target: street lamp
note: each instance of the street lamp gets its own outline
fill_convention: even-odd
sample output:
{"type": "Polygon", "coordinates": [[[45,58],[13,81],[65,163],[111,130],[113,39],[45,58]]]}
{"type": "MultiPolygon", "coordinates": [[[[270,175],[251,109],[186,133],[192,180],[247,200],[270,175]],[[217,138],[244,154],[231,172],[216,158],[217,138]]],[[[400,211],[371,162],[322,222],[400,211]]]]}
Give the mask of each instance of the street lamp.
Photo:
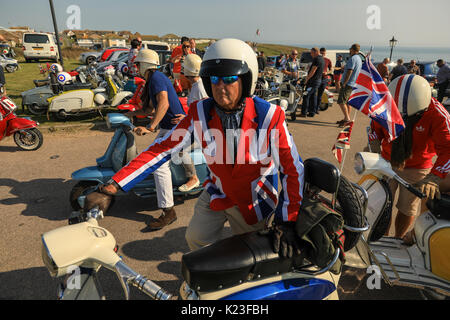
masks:
{"type": "Polygon", "coordinates": [[[60,44],[59,38],[57,25],[56,20],[53,3],[53,0],[49,0],[49,1],[51,12],[54,28],[56,41],[57,43],[57,48],[58,50],[60,63],[63,68],[64,68],[63,59],[60,44]]]}
{"type": "Polygon", "coordinates": [[[393,48],[397,45],[398,41],[398,39],[397,41],[394,37],[394,35],[390,41],[389,39],[390,47],[391,47],[390,56],[389,60],[392,61],[392,56],[393,48]]]}

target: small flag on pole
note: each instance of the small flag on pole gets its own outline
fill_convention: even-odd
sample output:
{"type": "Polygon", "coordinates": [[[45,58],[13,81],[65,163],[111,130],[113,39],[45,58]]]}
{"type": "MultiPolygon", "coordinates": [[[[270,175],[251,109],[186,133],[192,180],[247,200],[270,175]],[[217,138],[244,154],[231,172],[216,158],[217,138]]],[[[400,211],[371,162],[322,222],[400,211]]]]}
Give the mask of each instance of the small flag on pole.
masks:
{"type": "Polygon", "coordinates": [[[332,151],[334,155],[340,164],[342,163],[343,158],[344,150],[349,149],[350,149],[350,138],[354,122],[353,121],[343,128],[343,129],[339,134],[337,138],[337,140],[332,149],[332,151]]]}
{"type": "Polygon", "coordinates": [[[392,96],[382,77],[380,75],[370,60],[371,58],[370,52],[366,57],[366,61],[363,63],[361,71],[357,79],[351,95],[348,101],[348,104],[365,114],[383,126],[388,132],[391,141],[396,139],[404,129],[405,127],[402,117],[392,96]]]}

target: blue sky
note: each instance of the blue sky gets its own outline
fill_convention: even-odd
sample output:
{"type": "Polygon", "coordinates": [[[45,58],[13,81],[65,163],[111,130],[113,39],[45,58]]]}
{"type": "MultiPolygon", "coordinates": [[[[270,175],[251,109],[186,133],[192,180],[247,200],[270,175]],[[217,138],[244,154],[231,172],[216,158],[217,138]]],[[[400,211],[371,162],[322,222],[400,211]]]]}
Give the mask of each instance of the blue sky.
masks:
{"type": "MultiPolygon", "coordinates": [[[[450,23],[448,17],[450,13],[450,0],[327,0],[308,1],[304,0],[193,0],[187,1],[171,0],[120,0],[53,0],[60,30],[67,29],[66,24],[69,14],[65,12],[70,5],[78,5],[81,10],[81,28],[103,30],[127,30],[144,34],[155,34],[161,36],[168,33],[198,37],[212,37],[217,38],[232,37],[260,42],[305,45],[345,45],[357,42],[363,45],[386,46],[393,34],[402,46],[450,47],[450,23]],[[368,30],[366,23],[370,16],[366,11],[371,4],[380,7],[380,30],[368,30]],[[257,38],[254,33],[259,28],[262,34],[257,38]]],[[[39,31],[53,31],[48,0],[15,0],[2,2],[0,6],[0,26],[6,27],[21,25],[27,25],[39,31]]]]}

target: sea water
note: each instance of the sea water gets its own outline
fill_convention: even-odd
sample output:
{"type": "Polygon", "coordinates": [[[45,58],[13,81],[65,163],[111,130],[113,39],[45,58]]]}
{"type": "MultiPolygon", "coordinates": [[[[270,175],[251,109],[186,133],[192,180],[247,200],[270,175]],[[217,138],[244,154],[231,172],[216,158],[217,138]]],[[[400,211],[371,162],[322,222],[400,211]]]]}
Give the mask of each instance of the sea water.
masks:
{"type": "MultiPolygon", "coordinates": [[[[396,61],[397,59],[402,58],[406,63],[413,59],[418,62],[422,62],[437,61],[438,59],[442,59],[450,64],[450,47],[447,48],[443,47],[415,47],[397,46],[393,48],[392,57],[392,61],[396,61]]],[[[385,58],[389,58],[391,48],[388,46],[373,46],[372,57],[373,61],[378,62],[382,61],[385,58]]],[[[329,50],[343,50],[347,51],[350,46],[349,45],[345,46],[324,46],[329,50]]],[[[368,46],[361,46],[361,52],[365,54],[369,53],[370,47],[368,46]]],[[[297,45],[300,47],[310,48],[312,46],[304,45],[297,45]]]]}

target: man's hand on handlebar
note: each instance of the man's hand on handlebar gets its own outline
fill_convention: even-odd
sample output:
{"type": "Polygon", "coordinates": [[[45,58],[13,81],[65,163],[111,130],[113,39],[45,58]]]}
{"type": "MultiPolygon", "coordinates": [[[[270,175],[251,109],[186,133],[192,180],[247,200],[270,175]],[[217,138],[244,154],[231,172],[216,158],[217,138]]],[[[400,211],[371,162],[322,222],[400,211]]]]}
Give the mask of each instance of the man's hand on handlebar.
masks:
{"type": "Polygon", "coordinates": [[[415,187],[423,193],[427,198],[432,199],[440,199],[440,196],[439,185],[442,179],[434,174],[430,173],[422,180],[415,184],[415,187]]]}
{"type": "Polygon", "coordinates": [[[140,126],[134,129],[134,131],[137,135],[142,136],[148,133],[154,132],[144,127],[140,126]]]}
{"type": "Polygon", "coordinates": [[[103,211],[103,213],[106,213],[110,205],[114,195],[118,192],[120,187],[113,181],[112,182],[100,186],[97,191],[91,193],[87,195],[85,200],[84,211],[86,212],[97,206],[98,206],[99,210],[103,211]]]}

